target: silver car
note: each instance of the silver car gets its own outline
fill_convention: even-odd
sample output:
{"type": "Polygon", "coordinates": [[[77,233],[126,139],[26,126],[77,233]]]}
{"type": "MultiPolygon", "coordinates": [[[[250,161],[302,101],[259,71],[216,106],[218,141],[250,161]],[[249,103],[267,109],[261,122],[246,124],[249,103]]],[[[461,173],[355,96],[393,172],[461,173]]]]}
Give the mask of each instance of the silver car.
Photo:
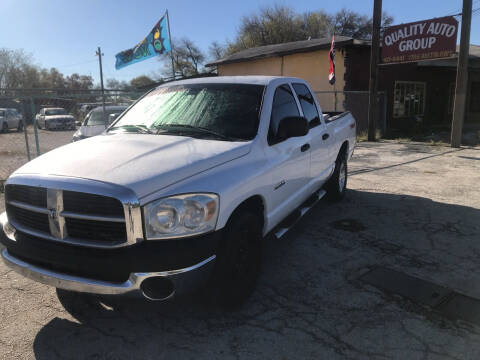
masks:
{"type": "Polygon", "coordinates": [[[36,118],[38,128],[43,128],[47,130],[60,129],[68,129],[75,130],[75,119],[72,115],[68,114],[64,108],[42,108],[36,118]]]}
{"type": "Polygon", "coordinates": [[[16,109],[12,108],[0,108],[0,129],[2,132],[6,132],[11,129],[15,129],[18,131],[22,131],[24,126],[23,117],[16,109]]]}

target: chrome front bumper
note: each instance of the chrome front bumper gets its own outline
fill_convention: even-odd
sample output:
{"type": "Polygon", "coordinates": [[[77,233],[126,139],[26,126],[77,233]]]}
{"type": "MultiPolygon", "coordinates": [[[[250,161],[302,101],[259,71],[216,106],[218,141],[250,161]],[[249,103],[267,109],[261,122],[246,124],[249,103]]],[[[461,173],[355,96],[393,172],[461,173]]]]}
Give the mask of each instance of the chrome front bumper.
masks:
{"type": "Polygon", "coordinates": [[[23,261],[11,255],[6,248],[0,253],[5,264],[13,270],[26,277],[44,284],[67,290],[89,293],[107,295],[117,295],[138,293],[142,294],[141,283],[145,280],[152,277],[161,277],[168,278],[174,285],[174,291],[171,295],[186,293],[206,282],[210,274],[216,256],[213,255],[199,263],[189,267],[181,269],[158,272],[142,273],[132,273],[127,281],[121,283],[107,282],[60,273],[33,265],[23,261]]]}

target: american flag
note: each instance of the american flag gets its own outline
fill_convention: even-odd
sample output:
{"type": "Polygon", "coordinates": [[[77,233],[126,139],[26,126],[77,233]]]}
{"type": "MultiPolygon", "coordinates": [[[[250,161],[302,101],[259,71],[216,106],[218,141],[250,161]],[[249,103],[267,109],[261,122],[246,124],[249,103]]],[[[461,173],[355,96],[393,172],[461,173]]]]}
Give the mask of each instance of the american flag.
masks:
{"type": "Polygon", "coordinates": [[[330,65],[329,76],[328,76],[330,84],[333,85],[335,84],[335,66],[334,59],[335,53],[334,48],[335,44],[334,35],[332,37],[331,45],[329,53],[329,59],[330,65]]]}

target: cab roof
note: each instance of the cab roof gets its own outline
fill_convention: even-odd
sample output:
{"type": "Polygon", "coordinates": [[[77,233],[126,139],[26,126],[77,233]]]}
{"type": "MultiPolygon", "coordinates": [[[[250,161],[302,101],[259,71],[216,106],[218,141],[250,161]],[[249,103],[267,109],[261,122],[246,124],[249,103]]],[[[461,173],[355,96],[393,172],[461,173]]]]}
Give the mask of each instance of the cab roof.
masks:
{"type": "Polygon", "coordinates": [[[271,82],[278,79],[293,80],[301,80],[301,79],[289,77],[277,76],[250,75],[249,75],[245,76],[219,76],[205,77],[190,79],[175,81],[160,85],[158,88],[171,86],[172,85],[204,84],[212,84],[210,83],[219,84],[242,84],[263,85],[267,85],[271,82]]]}

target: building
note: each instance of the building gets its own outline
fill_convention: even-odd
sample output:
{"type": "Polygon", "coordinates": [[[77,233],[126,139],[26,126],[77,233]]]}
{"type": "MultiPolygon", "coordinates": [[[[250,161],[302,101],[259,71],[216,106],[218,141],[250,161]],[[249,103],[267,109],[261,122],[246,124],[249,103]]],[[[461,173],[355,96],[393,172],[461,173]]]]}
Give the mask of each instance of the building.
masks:
{"type": "MultiPolygon", "coordinates": [[[[264,46],[248,49],[233,54],[206,65],[211,67],[216,66],[219,75],[278,75],[299,77],[309,81],[324,111],[351,110],[357,119],[360,131],[367,130],[370,42],[336,35],[335,53],[336,77],[335,89],[328,81],[330,38],[314,39],[264,46]]],[[[408,130],[423,128],[448,128],[451,123],[453,108],[457,55],[452,58],[402,64],[381,65],[379,69],[379,89],[381,93],[377,127],[385,131],[408,130]]],[[[465,128],[480,128],[480,46],[472,45],[470,49],[470,68],[465,128]]]]}

